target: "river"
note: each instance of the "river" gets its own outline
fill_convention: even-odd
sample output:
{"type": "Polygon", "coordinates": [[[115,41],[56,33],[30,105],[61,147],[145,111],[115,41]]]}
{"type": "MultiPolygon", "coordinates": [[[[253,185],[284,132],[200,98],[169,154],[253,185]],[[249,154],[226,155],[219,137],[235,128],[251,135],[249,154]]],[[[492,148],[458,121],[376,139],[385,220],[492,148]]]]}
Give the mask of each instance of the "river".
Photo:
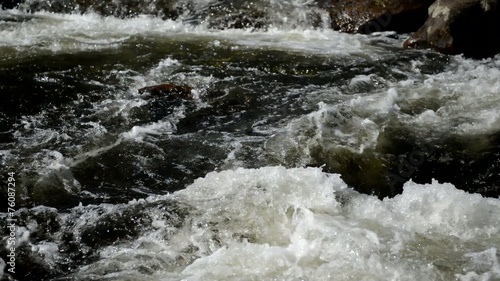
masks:
{"type": "Polygon", "coordinates": [[[400,47],[408,34],[381,32],[370,35],[346,34],[331,30],[327,12],[304,0],[236,1],[227,7],[227,1],[187,0],[172,20],[153,13],[158,5],[131,10],[114,2],[115,16],[69,4],[67,10],[54,12],[40,3],[61,4],[53,0],[0,12],[0,159],[3,185],[15,181],[15,196],[2,191],[1,220],[16,219],[14,235],[6,226],[2,230],[0,270],[3,280],[142,280],[500,280],[500,72],[500,56],[481,60],[442,55],[428,50],[405,50],[400,47]],[[168,83],[192,87],[191,98],[182,99],[138,93],[142,87],[168,83]],[[10,272],[8,238],[15,235],[15,275],[10,272]],[[12,200],[16,208],[6,209],[12,200]],[[245,17],[249,8],[254,16],[245,17]]]}

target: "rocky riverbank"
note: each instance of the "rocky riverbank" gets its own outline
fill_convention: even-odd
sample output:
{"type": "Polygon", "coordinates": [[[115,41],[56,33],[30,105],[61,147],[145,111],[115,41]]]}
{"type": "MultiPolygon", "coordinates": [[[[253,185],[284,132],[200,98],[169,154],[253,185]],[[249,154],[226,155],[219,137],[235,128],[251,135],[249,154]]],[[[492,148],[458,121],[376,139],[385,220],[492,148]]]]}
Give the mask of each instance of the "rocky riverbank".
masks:
{"type": "Polygon", "coordinates": [[[446,54],[458,54],[462,53],[469,57],[482,58],[492,56],[500,52],[500,45],[498,41],[500,37],[500,11],[497,0],[464,0],[460,1],[442,0],[437,0],[429,9],[429,17],[423,26],[417,31],[405,42],[404,46],[414,48],[431,48],[446,54]]]}
{"type": "Polygon", "coordinates": [[[497,0],[439,0],[435,1],[395,0],[362,0],[352,1],[330,0],[323,3],[330,13],[333,28],[344,32],[359,33],[368,33],[391,30],[400,33],[413,32],[411,36],[404,44],[404,48],[431,48],[444,54],[463,54],[469,57],[480,58],[492,56],[500,52],[500,46],[497,41],[500,36],[500,9],[497,0]]]}

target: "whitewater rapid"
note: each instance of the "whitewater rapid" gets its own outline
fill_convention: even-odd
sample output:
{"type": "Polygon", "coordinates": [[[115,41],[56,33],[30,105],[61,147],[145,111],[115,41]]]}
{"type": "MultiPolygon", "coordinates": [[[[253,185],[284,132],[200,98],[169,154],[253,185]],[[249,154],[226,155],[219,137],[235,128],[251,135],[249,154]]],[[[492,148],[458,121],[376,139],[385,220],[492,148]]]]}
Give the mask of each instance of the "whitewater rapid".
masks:
{"type": "MultiPolygon", "coordinates": [[[[486,198],[458,190],[450,184],[434,182],[425,186],[409,182],[405,184],[403,194],[382,200],[355,192],[346,185],[337,174],[327,174],[316,168],[263,167],[258,169],[240,169],[209,173],[183,190],[167,196],[154,196],[124,204],[76,207],[68,214],[59,216],[57,220],[76,236],[85,237],[85,228],[91,225],[98,225],[109,216],[141,225],[140,233],[135,239],[123,241],[102,248],[96,261],[82,267],[63,280],[486,280],[498,280],[500,273],[498,246],[500,242],[500,202],[496,199],[486,198]],[[126,212],[139,207],[148,217],[127,217],[126,212]]],[[[44,242],[32,246],[39,255],[56,264],[61,258],[56,243],[44,242]]],[[[37,226],[33,224],[22,230],[27,232],[36,230],[37,226]]],[[[39,206],[37,212],[55,212],[39,206]]]]}
{"type": "MultiPolygon", "coordinates": [[[[20,270],[28,272],[18,280],[447,280],[500,280],[500,202],[498,198],[500,110],[500,56],[482,60],[445,56],[428,51],[400,49],[404,35],[381,33],[368,36],[343,34],[328,29],[325,17],[321,26],[312,26],[306,15],[322,12],[309,10],[307,1],[269,1],[270,24],[263,29],[213,29],[205,22],[193,25],[186,15],[174,20],[145,15],[129,18],[104,17],[91,12],[60,14],[43,11],[31,13],[20,10],[0,11],[0,88],[10,104],[0,111],[0,163],[19,174],[17,246],[20,270]],[[139,94],[138,88],[165,83],[192,86],[192,100],[176,103],[139,94]],[[398,187],[386,187],[389,176],[398,177],[398,187]]],[[[2,245],[0,267],[6,277],[5,251],[2,245]]],[[[203,6],[214,1],[196,1],[203,6]]]]}

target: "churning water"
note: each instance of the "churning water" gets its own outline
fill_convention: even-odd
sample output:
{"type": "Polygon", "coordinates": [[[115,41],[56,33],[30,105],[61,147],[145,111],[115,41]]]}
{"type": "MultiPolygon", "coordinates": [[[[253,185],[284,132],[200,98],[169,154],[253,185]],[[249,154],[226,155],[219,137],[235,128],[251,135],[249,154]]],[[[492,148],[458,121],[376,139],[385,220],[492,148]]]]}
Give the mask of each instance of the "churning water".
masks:
{"type": "MultiPolygon", "coordinates": [[[[0,269],[5,280],[427,280],[500,280],[500,96],[500,57],[476,61],[457,56],[451,57],[428,51],[402,50],[402,39],[389,32],[372,35],[350,35],[331,31],[327,13],[310,1],[197,1],[179,2],[165,13],[158,1],[146,1],[141,7],[115,1],[85,9],[79,1],[29,1],[18,9],[0,11],[0,158],[5,189],[9,171],[15,173],[16,274],[9,273],[9,228],[2,228],[0,269]],[[138,93],[138,88],[165,83],[192,86],[192,98],[183,100],[138,93]]],[[[1,219],[7,222],[7,192],[2,192],[1,219]]]]}

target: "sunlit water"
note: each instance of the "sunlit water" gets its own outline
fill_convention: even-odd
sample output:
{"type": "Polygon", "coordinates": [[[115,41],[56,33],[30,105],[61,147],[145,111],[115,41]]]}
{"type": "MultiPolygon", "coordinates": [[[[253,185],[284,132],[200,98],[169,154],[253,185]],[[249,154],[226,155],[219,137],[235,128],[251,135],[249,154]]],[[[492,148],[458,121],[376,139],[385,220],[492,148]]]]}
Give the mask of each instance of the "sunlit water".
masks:
{"type": "MultiPolygon", "coordinates": [[[[479,61],[399,48],[403,41],[386,32],[369,36],[342,34],[329,29],[326,14],[302,1],[258,1],[267,14],[264,28],[228,29],[214,28],[209,16],[195,18],[189,12],[174,20],[148,15],[126,18],[74,13],[26,12],[22,10],[0,11],[0,158],[4,180],[9,172],[16,172],[17,274],[3,279],[39,280],[500,280],[500,203],[499,199],[500,57],[479,61]],[[191,86],[193,99],[180,100],[138,94],[139,88],[164,83],[191,86]]],[[[198,1],[200,11],[215,3],[198,1]]],[[[7,248],[1,246],[0,257],[6,261],[7,248]]],[[[7,203],[6,192],[0,198],[7,203]]],[[[9,267],[0,261],[0,269],[9,267]]]]}

